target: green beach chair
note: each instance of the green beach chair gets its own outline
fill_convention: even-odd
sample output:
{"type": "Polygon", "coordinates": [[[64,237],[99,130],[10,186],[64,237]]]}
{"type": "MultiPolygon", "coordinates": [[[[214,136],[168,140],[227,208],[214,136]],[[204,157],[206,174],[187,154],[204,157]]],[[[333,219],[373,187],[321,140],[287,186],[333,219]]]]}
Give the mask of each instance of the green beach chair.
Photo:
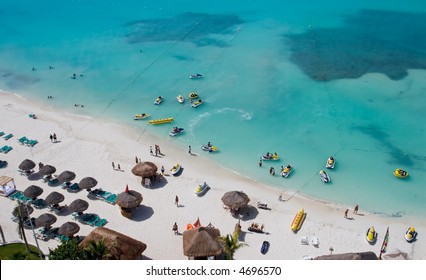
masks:
{"type": "Polygon", "coordinates": [[[38,141],[36,140],[29,140],[23,144],[26,144],[24,145],[31,146],[32,147],[38,143],[38,141]]]}
{"type": "Polygon", "coordinates": [[[27,137],[24,136],[20,138],[19,137],[18,142],[23,145],[29,140],[27,137]]]}
{"type": "Polygon", "coordinates": [[[13,137],[13,133],[12,135],[11,133],[3,137],[5,140],[8,140],[13,137]]]}
{"type": "Polygon", "coordinates": [[[0,137],[4,135],[5,134],[2,130],[0,133],[0,137]]]}
{"type": "Polygon", "coordinates": [[[13,149],[11,146],[5,146],[5,148],[3,152],[6,154],[13,149]]]}
{"type": "Polygon", "coordinates": [[[114,205],[115,205],[117,197],[117,195],[116,194],[112,194],[106,198],[106,202],[111,204],[114,205]]]}
{"type": "Polygon", "coordinates": [[[96,227],[101,227],[105,225],[105,223],[106,225],[108,221],[105,219],[100,219],[93,225],[96,227]]]}

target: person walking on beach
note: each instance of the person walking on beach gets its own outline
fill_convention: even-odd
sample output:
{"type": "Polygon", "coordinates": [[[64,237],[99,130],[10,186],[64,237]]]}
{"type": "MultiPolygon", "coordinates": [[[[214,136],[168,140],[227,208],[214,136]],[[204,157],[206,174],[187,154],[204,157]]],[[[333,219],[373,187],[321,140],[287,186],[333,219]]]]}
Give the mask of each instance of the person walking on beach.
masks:
{"type": "Polygon", "coordinates": [[[53,139],[56,144],[57,141],[57,137],[55,133],[53,135],[53,139]]]}
{"type": "Polygon", "coordinates": [[[164,175],[165,169],[163,165],[161,168],[161,173],[163,177],[164,175]]]}
{"type": "Polygon", "coordinates": [[[121,170],[120,164],[117,164],[118,171],[119,170],[121,170]]]}
{"type": "Polygon", "coordinates": [[[191,147],[189,144],[188,153],[191,154],[192,154],[191,147]]]}
{"type": "Polygon", "coordinates": [[[353,213],[357,215],[358,214],[358,210],[359,208],[358,204],[357,204],[354,209],[353,213]]]}
{"type": "Polygon", "coordinates": [[[50,136],[50,141],[53,142],[53,137],[51,133],[50,136]]]}
{"type": "Polygon", "coordinates": [[[138,158],[139,157],[135,156],[136,165],[138,162],[138,158]]]}
{"type": "Polygon", "coordinates": [[[179,206],[179,199],[177,195],[175,198],[175,203],[178,208],[179,206]]]}
{"type": "Polygon", "coordinates": [[[114,162],[112,162],[112,166],[113,170],[115,170],[115,166],[114,162]]]}
{"type": "Polygon", "coordinates": [[[175,235],[179,234],[178,233],[178,226],[176,222],[175,222],[172,229],[175,235]]]}
{"type": "Polygon", "coordinates": [[[159,156],[158,155],[159,150],[158,152],[158,146],[159,145],[155,144],[155,156],[159,156]]]}
{"type": "Polygon", "coordinates": [[[348,213],[349,209],[346,209],[345,211],[344,218],[348,219],[346,218],[348,218],[348,213]]]}

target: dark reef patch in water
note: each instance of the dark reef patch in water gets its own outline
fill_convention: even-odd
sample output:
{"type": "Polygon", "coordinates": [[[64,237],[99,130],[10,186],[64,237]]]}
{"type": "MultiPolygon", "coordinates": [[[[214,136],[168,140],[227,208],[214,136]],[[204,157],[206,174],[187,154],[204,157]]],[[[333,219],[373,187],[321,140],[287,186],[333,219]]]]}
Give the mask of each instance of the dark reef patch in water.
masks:
{"type": "Polygon", "coordinates": [[[7,89],[14,90],[21,89],[31,84],[35,83],[39,81],[39,79],[25,75],[14,73],[4,69],[0,69],[0,80],[5,81],[5,85],[9,88],[7,89]]]}
{"type": "Polygon", "coordinates": [[[213,35],[218,35],[229,34],[233,27],[244,23],[237,15],[215,15],[211,14],[186,12],[178,15],[172,18],[139,20],[133,21],[126,24],[126,26],[134,28],[134,32],[128,35],[128,43],[135,43],[156,42],[167,41],[182,41],[191,42],[199,46],[207,46],[228,47],[227,43],[218,39],[210,37],[213,35]]]}
{"type": "Polygon", "coordinates": [[[345,17],[343,27],[317,29],[313,28],[302,34],[285,35],[286,41],[290,43],[291,55],[291,61],[298,65],[304,72],[314,80],[321,81],[328,81],[336,79],[358,78],[367,73],[383,73],[393,80],[403,79],[408,74],[407,69],[426,69],[426,13],[413,13],[371,10],[362,10],[358,14],[345,17]]]}
{"type": "Polygon", "coordinates": [[[389,135],[385,132],[379,127],[375,125],[370,125],[368,126],[354,126],[353,129],[357,130],[371,137],[380,143],[382,147],[388,149],[390,156],[391,154],[391,159],[389,163],[394,164],[403,164],[412,167],[414,164],[411,156],[407,154],[399,148],[391,143],[389,139],[389,135]]]}

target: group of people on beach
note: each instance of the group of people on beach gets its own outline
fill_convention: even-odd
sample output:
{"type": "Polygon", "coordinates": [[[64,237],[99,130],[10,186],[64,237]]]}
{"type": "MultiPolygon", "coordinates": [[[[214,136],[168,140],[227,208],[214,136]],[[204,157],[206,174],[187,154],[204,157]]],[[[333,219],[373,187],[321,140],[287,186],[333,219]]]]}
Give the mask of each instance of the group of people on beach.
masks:
{"type": "MultiPolygon", "coordinates": [[[[162,155],[160,148],[160,146],[156,144],[155,145],[155,156],[162,155]]],[[[154,153],[151,145],[150,147],[150,155],[154,155],[154,153]]]]}
{"type": "MultiPolygon", "coordinates": [[[[358,215],[359,205],[357,204],[354,208],[353,213],[356,215],[358,215]]],[[[349,209],[346,209],[344,214],[344,218],[348,219],[348,215],[349,209]]]]}

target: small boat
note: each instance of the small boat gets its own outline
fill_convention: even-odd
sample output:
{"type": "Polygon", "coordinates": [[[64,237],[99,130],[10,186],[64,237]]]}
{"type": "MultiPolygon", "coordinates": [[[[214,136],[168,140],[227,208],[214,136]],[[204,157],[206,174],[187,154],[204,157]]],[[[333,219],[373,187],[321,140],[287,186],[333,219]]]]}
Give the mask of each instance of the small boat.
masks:
{"type": "Polygon", "coordinates": [[[195,194],[199,196],[200,196],[205,193],[208,189],[209,188],[207,184],[206,183],[205,181],[203,184],[198,184],[195,190],[195,194]]]}
{"type": "Polygon", "coordinates": [[[331,182],[329,181],[331,180],[328,174],[323,170],[322,170],[319,172],[321,180],[325,183],[331,182]]]}
{"type": "Polygon", "coordinates": [[[410,243],[414,241],[416,239],[417,233],[414,227],[409,227],[406,232],[405,237],[406,241],[410,243]]]}
{"type": "Polygon", "coordinates": [[[291,165],[287,165],[287,166],[283,168],[280,174],[283,177],[287,178],[292,171],[293,169],[291,165]]]}
{"type": "Polygon", "coordinates": [[[154,104],[156,105],[160,105],[164,99],[162,96],[158,96],[155,100],[154,104]]]}
{"type": "Polygon", "coordinates": [[[367,231],[366,236],[366,240],[371,244],[375,242],[377,238],[377,233],[374,228],[375,227],[370,227],[367,231]]]}
{"type": "Polygon", "coordinates": [[[201,148],[202,150],[210,152],[214,152],[218,151],[218,148],[215,146],[210,145],[206,144],[208,145],[203,145],[201,148]]]}
{"type": "Polygon", "coordinates": [[[190,92],[188,96],[188,98],[193,99],[198,99],[199,97],[199,95],[198,94],[194,92],[190,92]]]}
{"type": "Polygon", "coordinates": [[[135,120],[140,120],[145,119],[149,117],[149,114],[143,113],[139,114],[135,114],[133,118],[135,120]]]}
{"type": "Polygon", "coordinates": [[[200,99],[199,100],[192,103],[191,106],[191,107],[195,108],[199,106],[204,103],[204,101],[200,99]]]}
{"type": "Polygon", "coordinates": [[[297,214],[296,215],[291,225],[291,228],[293,232],[294,232],[298,231],[301,227],[303,223],[306,216],[306,213],[304,212],[304,208],[301,208],[297,214]]]}
{"type": "Polygon", "coordinates": [[[178,95],[177,97],[177,101],[182,104],[182,102],[183,104],[185,100],[183,96],[182,95],[178,95]]]}
{"type": "Polygon", "coordinates": [[[168,134],[173,137],[180,134],[184,131],[184,128],[174,127],[173,127],[172,131],[168,134]]]}
{"type": "Polygon", "coordinates": [[[148,121],[148,123],[156,125],[156,124],[160,124],[172,122],[175,119],[172,117],[168,118],[160,119],[152,120],[148,121]]]}
{"type": "Polygon", "coordinates": [[[202,75],[197,73],[198,74],[193,74],[188,77],[191,79],[199,79],[203,77],[202,75]]]}
{"type": "Polygon", "coordinates": [[[266,254],[268,252],[270,245],[271,244],[267,241],[263,241],[261,248],[261,252],[262,254],[266,254]]]}
{"type": "Polygon", "coordinates": [[[176,175],[181,169],[181,167],[177,162],[172,168],[170,171],[171,171],[172,175],[176,175]]]}
{"type": "Polygon", "coordinates": [[[326,168],[331,169],[333,169],[335,165],[335,160],[333,156],[330,156],[327,160],[326,164],[326,168]]]}
{"type": "Polygon", "coordinates": [[[399,178],[404,178],[408,177],[408,172],[399,168],[394,171],[394,176],[398,177],[399,178]]]}
{"type": "Polygon", "coordinates": [[[275,160],[273,161],[279,160],[279,157],[277,153],[272,154],[272,153],[267,152],[267,153],[261,156],[262,160],[275,160]]]}

